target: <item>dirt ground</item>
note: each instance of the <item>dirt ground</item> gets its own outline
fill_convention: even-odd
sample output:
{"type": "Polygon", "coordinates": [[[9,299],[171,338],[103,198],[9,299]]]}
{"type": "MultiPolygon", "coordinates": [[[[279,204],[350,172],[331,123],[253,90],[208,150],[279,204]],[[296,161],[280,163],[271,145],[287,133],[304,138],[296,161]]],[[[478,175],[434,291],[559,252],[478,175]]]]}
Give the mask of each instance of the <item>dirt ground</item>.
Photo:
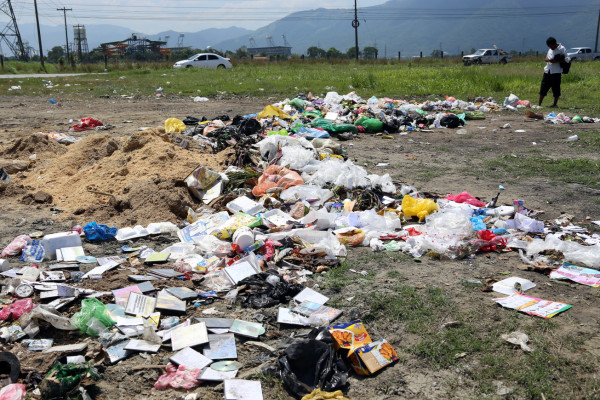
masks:
{"type": "MultiPolygon", "coordinates": [[[[19,172],[11,173],[11,184],[0,195],[0,247],[5,247],[16,235],[38,231],[46,233],[58,232],[91,222],[90,217],[103,216],[96,222],[116,224],[120,227],[163,221],[179,222],[185,217],[178,211],[188,203],[182,192],[169,199],[166,188],[181,189],[177,185],[195,165],[214,155],[199,152],[186,160],[175,147],[150,149],[151,144],[161,140],[161,133],[149,139],[144,168],[158,168],[152,179],[160,191],[142,215],[130,211],[106,213],[108,197],[88,192],[72,204],[64,200],[60,193],[78,190],[76,179],[90,179],[76,174],[97,156],[97,174],[103,173],[102,162],[110,163],[123,155],[128,140],[138,135],[141,127],[159,127],[170,117],[231,115],[254,113],[278,99],[233,98],[194,103],[187,99],[144,99],[98,98],[55,106],[41,98],[0,96],[0,159],[9,159],[19,172]],[[98,148],[105,152],[111,139],[118,140],[111,155],[91,153],[89,159],[75,160],[68,158],[70,147],[47,141],[27,139],[12,155],[4,151],[18,140],[40,131],[66,131],[70,121],[90,116],[114,127],[99,133],[82,133],[81,136],[98,135],[98,148]],[[52,195],[52,200],[38,201],[34,195],[41,190],[52,195]],[[174,153],[161,160],[157,154],[168,151],[174,153]],[[78,163],[75,169],[66,162],[78,163]]],[[[588,219],[600,220],[600,190],[580,184],[569,184],[559,177],[522,177],[489,170],[487,160],[505,156],[517,158],[535,155],[549,158],[587,158],[598,161],[598,150],[582,142],[567,142],[572,134],[598,134],[598,127],[586,124],[564,126],[528,119],[521,113],[488,114],[485,120],[469,121],[460,133],[456,130],[394,134],[393,140],[363,133],[343,144],[351,159],[375,173],[389,173],[396,182],[416,186],[420,191],[441,195],[466,191],[486,202],[500,192],[499,203],[510,204],[516,199],[523,199],[527,208],[539,211],[538,219],[551,220],[566,212],[573,216],[573,223],[592,228],[588,219]],[[508,123],[511,128],[499,129],[508,123]]],[[[529,279],[538,285],[527,295],[566,302],[574,307],[552,319],[551,343],[566,347],[558,351],[568,360],[585,358],[596,367],[579,375],[575,384],[583,387],[594,381],[600,353],[598,306],[600,299],[596,288],[552,281],[540,273],[518,269],[523,264],[516,252],[493,253],[457,261],[423,258],[417,262],[410,257],[391,253],[372,253],[369,248],[351,249],[340,275],[315,275],[308,284],[330,297],[333,304],[345,312],[339,321],[373,317],[373,299],[397,292],[399,285],[418,289],[439,288],[452,305],[446,321],[432,319],[431,324],[449,322],[458,315],[479,333],[496,331],[509,334],[512,330],[538,330],[540,322],[533,317],[501,309],[490,300],[496,296],[465,284],[466,280],[502,279],[504,273],[529,279]],[[582,343],[575,355],[564,341],[567,336],[582,343]],[[369,273],[366,277],[352,272],[350,268],[369,273]]],[[[480,398],[482,384],[476,372],[481,369],[481,360],[468,351],[455,355],[459,360],[448,365],[437,365],[414,349],[424,338],[408,328],[409,319],[380,317],[366,325],[372,339],[386,338],[399,353],[401,361],[372,377],[359,377],[351,373],[348,398],[380,400],[402,398],[419,399],[480,398]]],[[[101,399],[160,399],[181,396],[180,392],[155,390],[152,386],[162,371],[156,368],[136,369],[140,365],[165,365],[171,352],[162,349],[157,355],[138,355],[106,368],[93,393],[101,399]]],[[[118,253],[122,244],[165,247],[177,238],[165,237],[99,244],[84,243],[86,254],[100,256],[118,253]]],[[[303,333],[306,329],[280,328],[276,321],[276,307],[260,311],[268,332],[261,340],[275,348],[285,335],[303,333]]],[[[238,339],[238,360],[244,365],[239,375],[275,357],[238,339]]],[[[128,171],[123,175],[103,175],[91,190],[119,194],[136,189],[124,180],[136,171],[128,171]]],[[[261,375],[265,399],[292,399],[277,379],[261,375]]],[[[221,301],[214,305],[224,316],[252,320],[259,311],[239,308],[229,311],[221,301]]],[[[518,388],[520,382],[499,375],[496,380],[510,389],[508,397],[519,398],[536,397],[518,388]]],[[[204,399],[223,399],[221,386],[205,385],[195,391],[204,399]]],[[[123,273],[102,281],[104,291],[128,285],[123,273]]],[[[521,351],[497,340],[494,345],[498,353],[511,353],[517,360],[524,357],[521,351]]],[[[562,390],[556,398],[580,398],[595,391],[577,391],[574,387],[572,392],[562,390]]],[[[56,336],[55,345],[73,343],[77,334],[56,336]]],[[[202,308],[190,306],[187,316],[202,316],[202,308]]],[[[505,397],[501,391],[492,390],[490,398],[505,397]]],[[[39,360],[29,359],[24,365],[34,368],[39,360]]],[[[75,305],[67,309],[70,315],[80,306],[75,305]]],[[[152,196],[150,192],[139,191],[139,196],[152,196]]],[[[570,387],[557,376],[555,381],[570,387]]],[[[112,301],[112,295],[99,300],[112,301]]]]}

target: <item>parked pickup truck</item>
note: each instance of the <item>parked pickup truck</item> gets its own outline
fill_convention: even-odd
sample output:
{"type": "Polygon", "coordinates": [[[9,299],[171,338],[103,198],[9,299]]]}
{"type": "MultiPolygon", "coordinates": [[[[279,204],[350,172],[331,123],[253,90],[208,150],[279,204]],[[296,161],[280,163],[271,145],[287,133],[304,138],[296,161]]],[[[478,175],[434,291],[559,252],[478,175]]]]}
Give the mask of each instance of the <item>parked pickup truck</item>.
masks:
{"type": "Polygon", "coordinates": [[[512,56],[500,49],[479,49],[473,54],[463,56],[462,62],[463,60],[464,65],[477,64],[489,64],[498,63],[505,64],[512,61],[512,56]]]}
{"type": "Polygon", "coordinates": [[[577,47],[575,48],[570,48],[567,52],[569,58],[573,61],[596,60],[600,60],[600,53],[594,53],[591,48],[587,47],[577,47]]]}

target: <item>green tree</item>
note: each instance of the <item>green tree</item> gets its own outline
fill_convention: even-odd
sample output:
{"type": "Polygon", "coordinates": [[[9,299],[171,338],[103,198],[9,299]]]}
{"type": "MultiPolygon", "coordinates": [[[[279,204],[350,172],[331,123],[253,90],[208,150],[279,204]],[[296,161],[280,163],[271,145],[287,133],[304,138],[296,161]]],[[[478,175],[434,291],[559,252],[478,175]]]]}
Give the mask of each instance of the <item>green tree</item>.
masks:
{"type": "Polygon", "coordinates": [[[366,59],[377,59],[378,50],[376,47],[370,46],[366,46],[363,51],[365,60],[366,59]]]}
{"type": "MultiPolygon", "coordinates": [[[[350,48],[349,48],[346,53],[347,58],[352,59],[354,59],[356,56],[356,47],[354,46],[350,48]]],[[[359,50],[358,57],[360,58],[361,57],[363,53],[359,50]]]]}
{"type": "Polygon", "coordinates": [[[47,60],[48,62],[53,63],[57,63],[60,58],[64,56],[65,52],[61,46],[55,46],[50,50],[48,51],[47,60]]]}
{"type": "Polygon", "coordinates": [[[442,51],[438,49],[436,49],[431,52],[431,57],[434,58],[441,58],[442,54],[442,51]]]}
{"type": "Polygon", "coordinates": [[[239,59],[250,58],[250,54],[247,50],[246,46],[243,46],[238,49],[237,49],[233,55],[236,59],[239,59]]]}
{"type": "Polygon", "coordinates": [[[325,50],[315,46],[312,46],[307,49],[307,56],[310,58],[322,58],[326,56],[326,52],[325,50]]]}
{"type": "Polygon", "coordinates": [[[340,51],[335,48],[331,47],[333,48],[328,49],[326,53],[326,57],[329,59],[337,59],[344,58],[344,55],[340,51]]]}

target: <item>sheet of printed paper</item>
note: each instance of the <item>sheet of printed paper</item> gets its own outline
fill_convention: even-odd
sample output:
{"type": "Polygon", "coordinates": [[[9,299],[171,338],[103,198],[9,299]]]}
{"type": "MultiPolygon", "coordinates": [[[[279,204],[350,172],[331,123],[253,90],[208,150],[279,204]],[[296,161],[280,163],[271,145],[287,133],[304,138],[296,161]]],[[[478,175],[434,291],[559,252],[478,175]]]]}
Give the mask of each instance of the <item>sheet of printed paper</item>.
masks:
{"type": "Polygon", "coordinates": [[[530,297],[516,292],[509,297],[503,298],[492,299],[504,307],[513,309],[532,315],[538,316],[544,318],[550,318],[561,312],[568,310],[572,306],[568,304],[560,302],[555,302],[532,297],[530,297]]]}
{"type": "Polygon", "coordinates": [[[571,264],[565,261],[562,266],[550,274],[550,279],[569,279],[575,282],[593,287],[600,287],[600,271],[571,264]]]}

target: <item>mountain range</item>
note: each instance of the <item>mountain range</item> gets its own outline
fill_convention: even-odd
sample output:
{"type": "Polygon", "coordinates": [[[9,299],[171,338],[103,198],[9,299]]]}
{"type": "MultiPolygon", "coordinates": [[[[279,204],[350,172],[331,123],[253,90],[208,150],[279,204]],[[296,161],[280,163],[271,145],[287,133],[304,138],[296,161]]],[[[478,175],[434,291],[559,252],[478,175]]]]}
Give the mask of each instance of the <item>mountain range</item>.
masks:
{"type": "MultiPolygon", "coordinates": [[[[562,0],[490,0],[462,0],[458,3],[445,0],[390,0],[383,4],[358,9],[359,26],[358,31],[359,48],[374,46],[379,49],[379,56],[396,57],[400,51],[403,57],[418,55],[421,51],[425,57],[435,50],[442,50],[448,54],[457,54],[462,51],[469,52],[471,48],[485,48],[495,45],[506,50],[526,51],[530,49],[546,51],[545,40],[548,36],[554,36],[567,47],[584,46],[594,47],[599,4],[597,0],[577,0],[573,3],[562,0]]],[[[238,27],[214,28],[191,33],[184,32],[183,45],[203,49],[208,46],[221,50],[235,50],[241,47],[267,47],[271,41],[280,46],[284,44],[283,34],[292,48],[292,53],[305,54],[307,47],[316,46],[326,50],[332,47],[344,52],[354,45],[354,30],[351,25],[354,14],[353,9],[332,9],[318,8],[294,13],[253,31],[238,27]]],[[[101,43],[125,39],[133,33],[130,29],[113,25],[101,25],[87,24],[86,28],[90,50],[101,43]]],[[[41,26],[45,52],[55,46],[64,46],[64,27],[41,26]]],[[[169,36],[167,47],[176,47],[180,32],[171,30],[151,35],[139,34],[153,40],[169,36]]],[[[19,25],[23,38],[37,48],[37,33],[33,24],[19,25]]],[[[72,41],[72,27],[68,35],[72,41]]]]}

